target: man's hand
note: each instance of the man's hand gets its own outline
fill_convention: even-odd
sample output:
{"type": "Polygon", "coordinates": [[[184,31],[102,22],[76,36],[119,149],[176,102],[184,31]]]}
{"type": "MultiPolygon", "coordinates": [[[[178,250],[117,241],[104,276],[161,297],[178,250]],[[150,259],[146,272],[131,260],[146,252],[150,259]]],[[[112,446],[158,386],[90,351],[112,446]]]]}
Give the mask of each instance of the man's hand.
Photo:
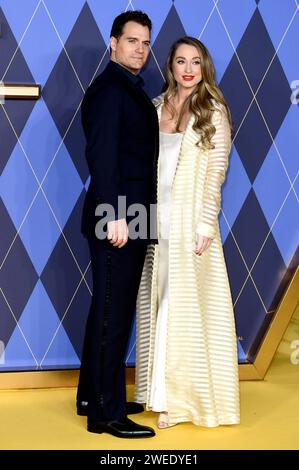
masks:
{"type": "Polygon", "coordinates": [[[208,249],[212,241],[212,239],[202,235],[198,234],[196,234],[196,242],[195,253],[200,256],[206,249],[208,249]]]}
{"type": "Polygon", "coordinates": [[[127,243],[128,239],[129,229],[128,231],[128,226],[125,219],[119,219],[121,220],[112,221],[108,222],[108,232],[107,237],[110,243],[112,243],[114,247],[122,248],[127,243]]]}

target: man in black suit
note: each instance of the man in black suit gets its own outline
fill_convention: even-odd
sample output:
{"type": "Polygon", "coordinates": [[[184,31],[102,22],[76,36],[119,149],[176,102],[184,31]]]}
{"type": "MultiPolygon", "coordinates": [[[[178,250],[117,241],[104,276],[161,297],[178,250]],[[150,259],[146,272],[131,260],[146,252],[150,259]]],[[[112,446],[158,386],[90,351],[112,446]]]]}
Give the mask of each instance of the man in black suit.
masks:
{"type": "Polygon", "coordinates": [[[151,22],[147,15],[138,11],[128,11],[118,16],[114,21],[110,37],[111,59],[103,73],[96,78],[87,90],[82,103],[82,122],[86,139],[86,156],[91,178],[84,205],[82,221],[82,233],[87,237],[90,250],[93,279],[93,296],[86,327],[77,397],[77,414],[88,416],[88,431],[99,433],[106,432],[119,437],[150,437],[155,435],[154,430],[148,427],[139,425],[128,419],[126,415],[143,411],[142,405],[132,402],[126,402],[125,377],[125,357],[147,245],[150,239],[129,237],[130,217],[118,207],[118,197],[126,197],[126,209],[133,204],[141,204],[149,213],[150,205],[156,203],[156,173],[159,142],[158,120],[155,108],[142,88],[143,80],[137,73],[144,66],[149,53],[151,22]],[[108,206],[112,210],[108,210],[105,239],[101,236],[102,232],[96,229],[103,220],[95,215],[100,208],[108,206]]]}

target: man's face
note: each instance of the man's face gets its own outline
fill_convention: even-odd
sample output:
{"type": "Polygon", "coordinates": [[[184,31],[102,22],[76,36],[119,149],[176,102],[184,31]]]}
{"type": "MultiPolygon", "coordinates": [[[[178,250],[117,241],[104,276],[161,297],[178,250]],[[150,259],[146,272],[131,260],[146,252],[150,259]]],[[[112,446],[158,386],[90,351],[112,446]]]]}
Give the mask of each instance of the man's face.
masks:
{"type": "Polygon", "coordinates": [[[148,57],[150,41],[150,33],[147,26],[143,26],[133,21],[128,21],[123,28],[123,33],[118,40],[114,37],[110,37],[111,56],[111,60],[121,65],[126,68],[131,72],[135,74],[143,67],[148,57]]]}

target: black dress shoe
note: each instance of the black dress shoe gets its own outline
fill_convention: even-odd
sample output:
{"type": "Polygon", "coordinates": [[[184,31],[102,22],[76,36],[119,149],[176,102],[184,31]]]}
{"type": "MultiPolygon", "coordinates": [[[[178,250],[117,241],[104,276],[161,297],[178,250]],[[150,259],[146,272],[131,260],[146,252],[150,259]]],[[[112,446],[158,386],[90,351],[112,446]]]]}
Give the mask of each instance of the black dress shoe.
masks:
{"type": "Polygon", "coordinates": [[[128,418],[123,418],[122,420],[105,422],[101,421],[93,421],[88,418],[87,431],[100,434],[103,433],[107,433],[117,437],[124,438],[146,438],[155,436],[155,433],[153,429],[149,427],[140,425],[132,421],[128,418]]]}
{"type": "MultiPolygon", "coordinates": [[[[126,414],[130,415],[131,414],[136,414],[140,413],[144,411],[144,409],[143,405],[138,403],[132,402],[126,402],[126,414]]],[[[88,402],[86,401],[82,401],[77,403],[77,414],[81,416],[87,416],[88,414],[88,402]]]]}
{"type": "Polygon", "coordinates": [[[88,402],[86,401],[79,401],[81,402],[77,402],[77,415],[83,416],[87,416],[88,412],[88,402]]]}
{"type": "Polygon", "coordinates": [[[136,414],[140,413],[144,411],[144,408],[142,404],[134,402],[126,402],[126,414],[130,415],[131,414],[136,414]]]}

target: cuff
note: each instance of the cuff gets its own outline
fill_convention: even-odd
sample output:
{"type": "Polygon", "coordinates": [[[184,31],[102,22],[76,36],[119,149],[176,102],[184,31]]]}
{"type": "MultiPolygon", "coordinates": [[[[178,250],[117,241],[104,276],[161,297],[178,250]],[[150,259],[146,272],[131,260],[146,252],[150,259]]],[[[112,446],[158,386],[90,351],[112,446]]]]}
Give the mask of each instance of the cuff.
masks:
{"type": "Polygon", "coordinates": [[[207,237],[212,239],[215,237],[216,233],[216,227],[210,225],[202,222],[199,222],[196,228],[196,233],[207,237]]]}

